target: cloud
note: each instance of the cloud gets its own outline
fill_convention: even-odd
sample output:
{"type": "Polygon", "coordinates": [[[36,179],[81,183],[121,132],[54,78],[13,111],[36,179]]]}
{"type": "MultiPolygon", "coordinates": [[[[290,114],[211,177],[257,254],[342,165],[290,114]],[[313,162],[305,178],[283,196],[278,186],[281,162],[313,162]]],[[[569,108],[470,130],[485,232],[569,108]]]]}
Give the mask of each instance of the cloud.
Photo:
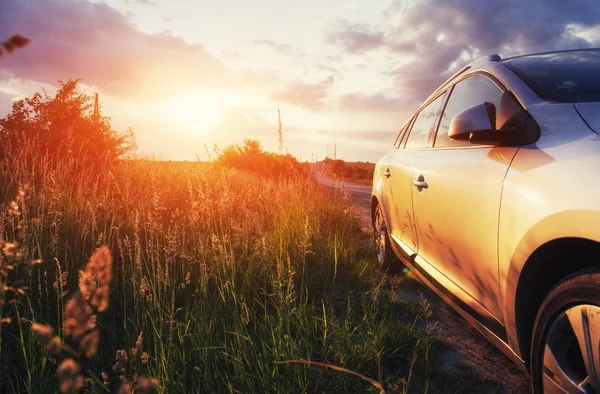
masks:
{"type": "Polygon", "coordinates": [[[396,112],[402,109],[403,106],[407,104],[407,99],[403,97],[391,97],[383,93],[378,93],[370,95],[358,93],[351,93],[340,96],[338,103],[338,109],[343,111],[376,112],[396,112]]]}
{"type": "Polygon", "coordinates": [[[382,47],[385,43],[384,34],[381,30],[374,29],[362,24],[351,24],[345,21],[340,21],[336,27],[336,28],[326,33],[326,42],[343,47],[346,52],[354,54],[362,53],[382,47]]]}
{"type": "Polygon", "coordinates": [[[277,91],[271,94],[271,99],[275,101],[292,105],[301,108],[316,112],[325,110],[328,106],[327,100],[329,92],[329,87],[333,81],[331,77],[328,77],[324,82],[311,84],[298,82],[289,84],[285,89],[277,91]]]}
{"type": "Polygon", "coordinates": [[[124,0],[128,3],[133,4],[140,4],[145,5],[156,6],[157,4],[155,0],[124,0]]]}
{"type": "Polygon", "coordinates": [[[0,92],[0,118],[4,118],[7,114],[11,112],[13,101],[14,96],[3,92],[0,92]]]}
{"type": "Polygon", "coordinates": [[[303,57],[306,55],[299,52],[291,45],[283,43],[268,39],[259,39],[252,42],[255,45],[260,46],[264,46],[272,49],[278,53],[282,55],[298,57],[303,57]]]}
{"type": "Polygon", "coordinates": [[[58,0],[54,1],[40,0],[3,0],[0,4],[0,37],[8,36],[17,32],[33,40],[27,49],[3,59],[0,69],[8,70],[14,78],[33,80],[54,84],[58,79],[83,78],[86,84],[98,86],[106,92],[129,96],[150,95],[156,96],[168,94],[191,88],[204,89],[226,84],[230,72],[221,62],[206,52],[202,45],[188,43],[183,39],[166,33],[146,34],[129,22],[125,15],[103,3],[90,3],[74,0],[58,0]]]}
{"type": "Polygon", "coordinates": [[[499,53],[503,56],[551,50],[581,48],[600,44],[600,35],[595,33],[600,29],[600,3],[596,0],[580,0],[576,6],[569,2],[558,0],[541,1],[503,0],[480,1],[468,0],[422,0],[407,6],[406,2],[398,1],[385,13],[387,21],[376,27],[344,23],[337,26],[336,31],[328,33],[325,38],[328,42],[336,44],[349,53],[360,53],[376,49],[383,49],[398,56],[400,64],[393,71],[381,70],[384,76],[395,78],[399,93],[419,103],[426,97],[461,65],[476,57],[490,53],[499,53]]]}

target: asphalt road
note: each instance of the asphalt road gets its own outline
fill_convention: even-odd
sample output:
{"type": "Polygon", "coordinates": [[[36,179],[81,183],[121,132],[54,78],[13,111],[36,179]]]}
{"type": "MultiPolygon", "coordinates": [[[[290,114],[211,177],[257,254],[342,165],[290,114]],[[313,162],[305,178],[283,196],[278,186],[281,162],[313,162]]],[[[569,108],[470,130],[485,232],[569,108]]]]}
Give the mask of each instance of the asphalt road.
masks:
{"type": "MultiPolygon", "coordinates": [[[[501,393],[522,394],[531,393],[529,375],[520,369],[447,304],[435,293],[414,276],[409,274],[404,278],[397,291],[397,295],[407,301],[417,303],[421,293],[433,307],[434,312],[432,317],[437,323],[437,335],[450,345],[451,349],[447,349],[437,355],[437,368],[453,373],[460,365],[465,365],[485,379],[498,382],[502,387],[501,393]]],[[[348,200],[357,214],[361,219],[365,228],[371,231],[370,211],[371,207],[371,187],[337,180],[327,175],[320,166],[314,165],[313,171],[315,178],[339,198],[348,200]]]]}

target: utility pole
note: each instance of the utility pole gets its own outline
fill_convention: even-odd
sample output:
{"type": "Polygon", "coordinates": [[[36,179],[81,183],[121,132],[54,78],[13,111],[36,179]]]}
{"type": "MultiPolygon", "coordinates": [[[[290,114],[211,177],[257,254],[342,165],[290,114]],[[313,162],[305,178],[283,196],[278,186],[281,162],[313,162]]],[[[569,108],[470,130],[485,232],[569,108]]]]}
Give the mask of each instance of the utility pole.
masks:
{"type": "Polygon", "coordinates": [[[98,93],[94,93],[94,109],[93,114],[94,120],[96,120],[97,121],[99,117],[99,113],[98,98],[98,93]]]}
{"type": "Polygon", "coordinates": [[[282,126],[280,110],[279,106],[278,108],[278,122],[279,126],[278,130],[279,140],[279,154],[282,155],[283,151],[283,143],[282,126]]]}

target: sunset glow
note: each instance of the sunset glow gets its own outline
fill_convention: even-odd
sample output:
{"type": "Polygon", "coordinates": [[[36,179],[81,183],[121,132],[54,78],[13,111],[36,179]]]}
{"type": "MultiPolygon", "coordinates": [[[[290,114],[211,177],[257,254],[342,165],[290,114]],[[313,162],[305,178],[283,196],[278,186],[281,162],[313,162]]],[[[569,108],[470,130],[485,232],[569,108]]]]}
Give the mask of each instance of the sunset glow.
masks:
{"type": "Polygon", "coordinates": [[[185,91],[183,93],[158,101],[156,108],[160,108],[164,113],[164,118],[169,121],[183,126],[185,130],[195,134],[206,134],[221,120],[223,115],[225,98],[223,94],[219,93],[207,93],[196,91],[185,91]]]}
{"type": "Polygon", "coordinates": [[[496,20],[511,20],[511,25],[496,26],[465,0],[448,9],[444,0],[411,1],[405,0],[352,0],[285,2],[258,0],[251,3],[229,0],[223,2],[135,0],[5,0],[0,4],[0,34],[7,37],[17,32],[31,39],[28,50],[3,57],[0,66],[0,114],[8,113],[13,101],[44,89],[51,93],[58,81],[76,77],[98,94],[101,106],[116,131],[135,130],[141,153],[176,160],[193,160],[209,146],[235,143],[248,138],[260,139],[265,147],[278,149],[278,107],[281,111],[285,147],[297,157],[324,157],[334,145],[339,158],[373,162],[390,149],[400,127],[436,86],[475,57],[496,52],[503,56],[536,51],[600,45],[599,6],[582,12],[566,5],[552,5],[539,12],[519,2],[499,2],[495,8],[496,20]],[[543,34],[530,34],[541,21],[528,15],[544,15],[543,34]]]}

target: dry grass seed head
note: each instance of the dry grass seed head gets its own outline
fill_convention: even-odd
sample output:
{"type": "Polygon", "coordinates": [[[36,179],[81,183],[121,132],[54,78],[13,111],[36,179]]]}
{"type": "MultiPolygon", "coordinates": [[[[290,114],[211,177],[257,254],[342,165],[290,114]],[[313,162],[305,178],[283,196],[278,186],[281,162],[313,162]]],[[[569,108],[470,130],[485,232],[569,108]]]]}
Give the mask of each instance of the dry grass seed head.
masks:
{"type": "Polygon", "coordinates": [[[156,379],[144,376],[140,376],[138,380],[135,389],[135,394],[146,394],[155,392],[157,387],[157,383],[156,379]]]}
{"type": "Polygon", "coordinates": [[[133,390],[131,383],[127,382],[123,382],[125,383],[122,383],[117,392],[117,394],[131,394],[133,390]]]}
{"type": "Polygon", "coordinates": [[[107,246],[102,246],[94,252],[84,271],[80,271],[79,276],[79,289],[85,300],[87,301],[99,311],[105,311],[108,307],[109,284],[112,278],[112,257],[107,246]]]}
{"type": "Polygon", "coordinates": [[[59,366],[57,372],[59,378],[61,382],[60,385],[60,391],[63,393],[78,393],[84,386],[85,382],[83,376],[79,375],[80,367],[73,359],[67,357],[59,366]]]}
{"type": "Polygon", "coordinates": [[[65,336],[66,335],[76,339],[80,338],[86,331],[94,329],[96,325],[95,316],[92,316],[88,305],[81,294],[77,293],[67,304],[64,314],[64,324],[63,322],[65,336]]]}
{"type": "Polygon", "coordinates": [[[32,323],[32,331],[35,336],[40,342],[46,351],[52,354],[58,354],[62,347],[62,345],[60,340],[61,339],[54,335],[54,330],[49,326],[37,323],[32,323]]]}
{"type": "Polygon", "coordinates": [[[83,352],[87,358],[90,358],[97,352],[99,340],[99,333],[96,329],[83,337],[80,342],[80,347],[83,352]]]}

